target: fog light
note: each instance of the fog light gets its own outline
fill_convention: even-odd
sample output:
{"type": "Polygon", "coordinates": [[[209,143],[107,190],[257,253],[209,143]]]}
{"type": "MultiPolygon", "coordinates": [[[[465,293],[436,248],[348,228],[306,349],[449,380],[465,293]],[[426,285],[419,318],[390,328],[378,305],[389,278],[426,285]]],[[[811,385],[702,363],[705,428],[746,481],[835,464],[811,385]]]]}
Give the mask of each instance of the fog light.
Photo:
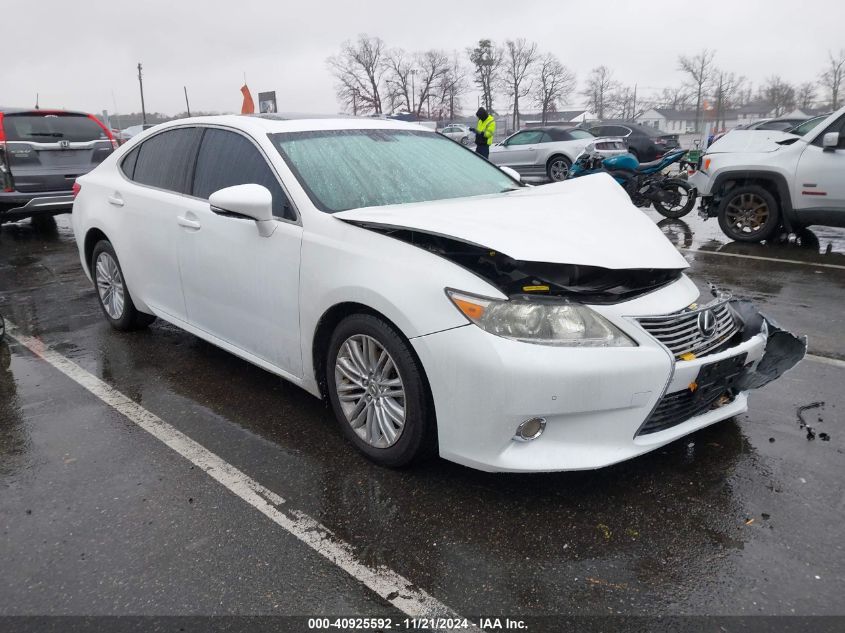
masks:
{"type": "Polygon", "coordinates": [[[534,417],[524,421],[519,425],[513,438],[514,440],[521,441],[530,441],[538,438],[543,432],[546,426],[546,422],[545,418],[534,417]]]}

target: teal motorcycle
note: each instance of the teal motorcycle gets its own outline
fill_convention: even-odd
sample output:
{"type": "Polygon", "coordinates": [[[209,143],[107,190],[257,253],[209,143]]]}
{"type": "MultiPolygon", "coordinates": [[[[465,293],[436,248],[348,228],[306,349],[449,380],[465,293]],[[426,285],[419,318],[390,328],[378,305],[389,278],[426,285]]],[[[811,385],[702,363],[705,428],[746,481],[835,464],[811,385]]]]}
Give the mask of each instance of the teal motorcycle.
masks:
{"type": "Polygon", "coordinates": [[[636,206],[644,208],[652,205],[664,217],[676,219],[687,215],[695,206],[697,191],[684,177],[668,175],[664,171],[675,162],[683,164],[686,150],[681,149],[671,150],[658,160],[641,164],[634,155],[627,153],[610,156],[603,155],[595,150],[594,146],[590,145],[578,156],[569,171],[568,178],[575,178],[601,172],[608,173],[624,188],[636,206]]]}

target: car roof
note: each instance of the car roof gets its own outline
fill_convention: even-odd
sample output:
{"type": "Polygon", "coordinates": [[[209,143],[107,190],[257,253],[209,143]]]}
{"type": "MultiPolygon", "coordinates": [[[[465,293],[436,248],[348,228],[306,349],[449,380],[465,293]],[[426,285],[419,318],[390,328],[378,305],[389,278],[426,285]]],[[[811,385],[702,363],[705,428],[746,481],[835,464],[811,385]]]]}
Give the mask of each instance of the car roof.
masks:
{"type": "Polygon", "coordinates": [[[27,113],[38,114],[67,114],[88,116],[88,113],[80,111],[69,110],[49,108],[31,108],[9,107],[0,106],[0,113],[7,114],[23,114],[27,113]]]}
{"type": "Polygon", "coordinates": [[[398,120],[366,117],[327,117],[287,118],[283,115],[271,114],[259,115],[218,115],[193,117],[178,119],[157,125],[157,129],[195,124],[213,124],[230,126],[257,134],[265,134],[291,132],[331,130],[366,129],[389,129],[422,131],[434,133],[431,129],[423,126],[398,120]]]}

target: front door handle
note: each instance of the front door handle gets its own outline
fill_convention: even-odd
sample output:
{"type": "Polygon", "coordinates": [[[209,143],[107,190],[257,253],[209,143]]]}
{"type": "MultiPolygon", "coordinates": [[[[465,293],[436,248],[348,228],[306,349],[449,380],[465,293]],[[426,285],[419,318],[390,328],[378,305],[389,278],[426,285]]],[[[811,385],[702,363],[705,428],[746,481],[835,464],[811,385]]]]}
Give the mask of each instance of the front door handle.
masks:
{"type": "Polygon", "coordinates": [[[192,220],[182,216],[178,216],[177,219],[179,225],[186,228],[197,230],[201,228],[201,225],[198,221],[192,220]]]}
{"type": "Polygon", "coordinates": [[[116,193],[107,198],[107,202],[115,206],[122,207],[125,203],[120,194],[116,193]]]}

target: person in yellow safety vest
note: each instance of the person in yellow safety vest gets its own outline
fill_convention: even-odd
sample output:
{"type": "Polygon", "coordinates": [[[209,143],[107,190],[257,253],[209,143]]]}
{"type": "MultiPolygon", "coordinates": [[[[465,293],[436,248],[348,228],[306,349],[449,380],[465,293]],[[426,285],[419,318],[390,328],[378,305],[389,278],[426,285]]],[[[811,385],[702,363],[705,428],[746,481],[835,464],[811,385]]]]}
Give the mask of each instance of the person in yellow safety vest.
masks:
{"type": "Polygon", "coordinates": [[[476,113],[478,120],[476,127],[476,152],[485,158],[489,160],[489,149],[492,144],[496,126],[494,117],[488,113],[484,107],[480,107],[476,113]]]}

